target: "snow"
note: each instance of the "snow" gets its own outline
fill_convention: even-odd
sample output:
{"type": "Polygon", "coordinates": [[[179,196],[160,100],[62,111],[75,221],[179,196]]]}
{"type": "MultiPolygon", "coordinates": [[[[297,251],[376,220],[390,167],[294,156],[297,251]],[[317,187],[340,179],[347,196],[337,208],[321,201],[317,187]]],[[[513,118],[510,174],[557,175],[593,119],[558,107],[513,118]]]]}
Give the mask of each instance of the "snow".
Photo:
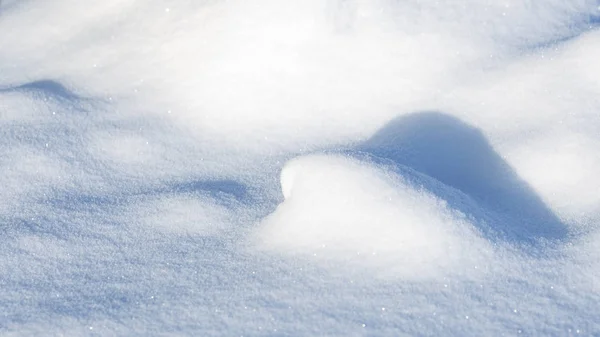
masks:
{"type": "MultiPolygon", "coordinates": [[[[353,261],[358,259],[364,266],[398,270],[393,273],[408,279],[439,277],[464,266],[481,265],[489,263],[481,258],[493,249],[478,234],[475,227],[463,214],[448,207],[447,202],[424,190],[423,185],[444,190],[449,188],[425,177],[418,177],[413,171],[390,172],[370,163],[356,162],[345,157],[331,156],[308,156],[294,159],[283,168],[281,185],[284,191],[285,200],[274,213],[264,220],[258,241],[268,248],[285,252],[294,251],[330,260],[353,261]]],[[[437,192],[467,203],[456,190],[437,192]]]]}
{"type": "Polygon", "coordinates": [[[600,176],[600,30],[600,4],[595,0],[494,1],[292,0],[241,1],[107,0],[91,4],[73,0],[0,0],[0,277],[0,335],[161,335],[600,335],[600,176]]]}

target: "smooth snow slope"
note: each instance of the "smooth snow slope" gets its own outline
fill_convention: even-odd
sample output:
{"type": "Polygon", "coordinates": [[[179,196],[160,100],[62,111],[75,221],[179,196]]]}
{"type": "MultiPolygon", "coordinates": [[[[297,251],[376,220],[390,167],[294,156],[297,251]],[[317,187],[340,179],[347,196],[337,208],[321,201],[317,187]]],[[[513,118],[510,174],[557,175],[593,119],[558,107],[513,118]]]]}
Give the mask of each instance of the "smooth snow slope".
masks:
{"type": "Polygon", "coordinates": [[[595,0],[500,1],[476,0],[285,0],[150,0],[146,1],[2,0],[0,6],[0,335],[227,335],[337,335],[445,335],[600,335],[600,81],[600,4],[595,0]]]}

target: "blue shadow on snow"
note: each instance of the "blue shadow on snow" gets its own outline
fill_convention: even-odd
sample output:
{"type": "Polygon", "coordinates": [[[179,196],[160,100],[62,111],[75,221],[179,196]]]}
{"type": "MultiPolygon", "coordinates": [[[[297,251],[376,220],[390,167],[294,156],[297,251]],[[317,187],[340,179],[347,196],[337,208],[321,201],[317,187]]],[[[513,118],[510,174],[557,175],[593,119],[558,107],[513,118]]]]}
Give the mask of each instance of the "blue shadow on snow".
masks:
{"type": "Polygon", "coordinates": [[[566,238],[567,229],[557,216],[551,211],[536,193],[495,151],[480,131],[449,115],[437,112],[420,112],[401,116],[388,123],[369,139],[355,149],[409,168],[431,177],[444,184],[462,192],[476,202],[483,212],[475,212],[471,209],[461,209],[461,203],[449,204],[466,214],[485,219],[481,214],[494,214],[490,228],[509,241],[533,243],[540,239],[559,240],[566,238]]]}
{"type": "Polygon", "coordinates": [[[76,101],[82,98],[68,89],[62,83],[52,80],[45,79],[43,80],[38,80],[19,85],[0,88],[0,93],[6,93],[15,92],[28,93],[35,96],[48,97],[53,97],[60,100],[71,101],[76,101]]]}

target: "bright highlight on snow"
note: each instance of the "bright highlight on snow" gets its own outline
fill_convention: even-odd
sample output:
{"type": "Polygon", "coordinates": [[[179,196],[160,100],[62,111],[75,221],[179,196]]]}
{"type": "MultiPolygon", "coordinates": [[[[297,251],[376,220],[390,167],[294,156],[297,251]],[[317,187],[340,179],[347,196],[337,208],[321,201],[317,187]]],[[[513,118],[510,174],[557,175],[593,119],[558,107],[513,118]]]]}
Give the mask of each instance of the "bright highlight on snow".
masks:
{"type": "Polygon", "coordinates": [[[600,5],[597,0],[492,1],[374,0],[141,1],[5,0],[0,1],[0,256],[0,334],[15,335],[305,335],[600,335],[600,177],[600,5]]]}

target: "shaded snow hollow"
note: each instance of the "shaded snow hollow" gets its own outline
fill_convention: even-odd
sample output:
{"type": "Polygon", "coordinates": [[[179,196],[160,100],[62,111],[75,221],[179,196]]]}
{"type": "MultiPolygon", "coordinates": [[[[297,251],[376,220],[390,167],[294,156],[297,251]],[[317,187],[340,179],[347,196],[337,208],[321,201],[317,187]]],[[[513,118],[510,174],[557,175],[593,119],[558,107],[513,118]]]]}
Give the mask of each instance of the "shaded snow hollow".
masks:
{"type": "Polygon", "coordinates": [[[595,0],[494,1],[374,0],[267,0],[245,1],[107,0],[91,4],[75,0],[1,0],[0,11],[0,335],[193,335],[204,336],[409,335],[479,336],[486,335],[600,335],[600,62],[600,4],[595,0]]]}

